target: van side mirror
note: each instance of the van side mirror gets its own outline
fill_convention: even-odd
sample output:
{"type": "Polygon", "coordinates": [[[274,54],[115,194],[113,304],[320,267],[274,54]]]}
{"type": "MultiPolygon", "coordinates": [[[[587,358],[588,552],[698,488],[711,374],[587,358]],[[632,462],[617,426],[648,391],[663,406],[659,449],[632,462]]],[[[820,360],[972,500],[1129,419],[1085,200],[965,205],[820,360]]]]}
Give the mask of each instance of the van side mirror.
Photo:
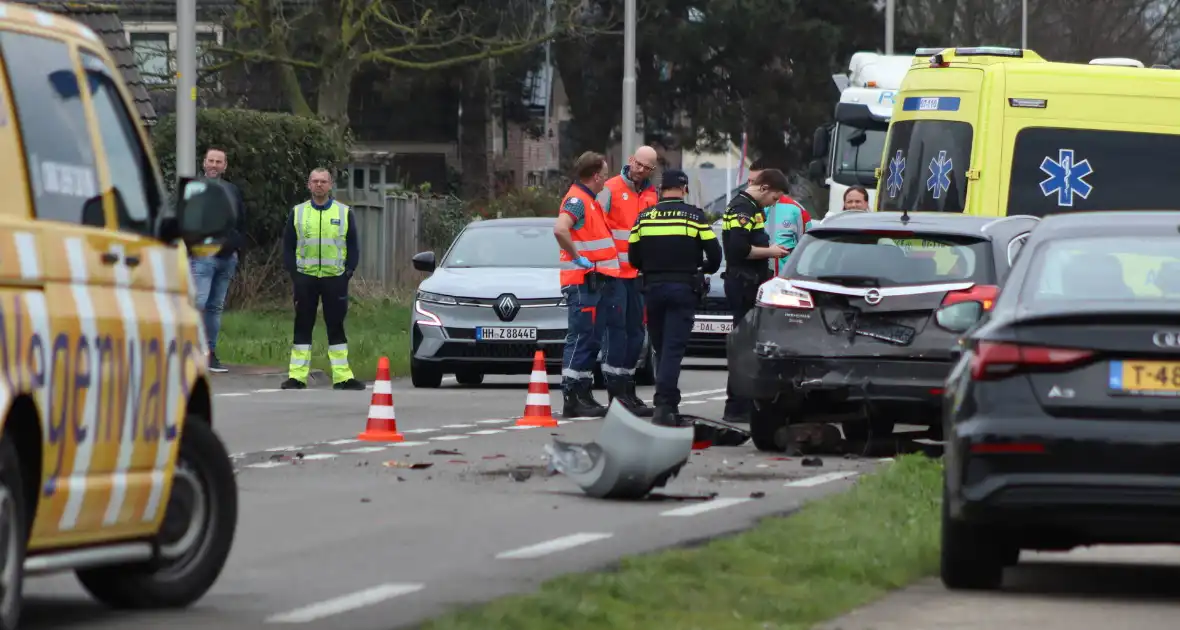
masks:
{"type": "Polygon", "coordinates": [[[175,233],[167,235],[182,239],[187,246],[212,244],[227,236],[238,224],[238,208],[235,200],[227,188],[221,183],[214,180],[199,180],[192,178],[180,178],[177,187],[178,195],[175,224],[170,226],[161,226],[161,231],[170,231],[175,233]]]}
{"type": "Polygon", "coordinates": [[[815,129],[813,133],[812,154],[812,158],[822,158],[827,156],[829,147],[829,140],[831,128],[826,124],[815,129]]]}
{"type": "Polygon", "coordinates": [[[434,251],[427,251],[419,253],[412,257],[412,263],[414,268],[419,271],[428,272],[433,272],[436,268],[436,257],[434,251]]]}

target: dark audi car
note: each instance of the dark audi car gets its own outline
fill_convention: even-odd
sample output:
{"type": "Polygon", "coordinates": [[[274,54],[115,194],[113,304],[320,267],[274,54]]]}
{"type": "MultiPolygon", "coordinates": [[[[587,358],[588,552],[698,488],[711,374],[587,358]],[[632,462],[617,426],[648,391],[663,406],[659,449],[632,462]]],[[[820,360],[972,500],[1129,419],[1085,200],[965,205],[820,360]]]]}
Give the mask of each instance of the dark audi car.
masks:
{"type": "Polygon", "coordinates": [[[1082,545],[1132,543],[1180,543],[1180,235],[1180,211],[1057,214],[1046,218],[1029,236],[991,313],[962,339],[961,356],[947,382],[944,423],[946,441],[941,574],[947,588],[998,589],[1004,566],[1017,563],[1021,549],[1066,550],[1082,545]]]}
{"type": "Polygon", "coordinates": [[[873,212],[838,214],[808,232],[776,277],[759,287],[756,305],[731,336],[730,369],[735,393],[755,400],[750,427],[754,444],[761,450],[784,450],[788,423],[840,422],[846,438],[857,443],[892,434],[895,422],[940,427],[943,384],[953,364],[952,345],[991,306],[1018,242],[1039,222],[1035,217],[1016,216],[997,219],[954,214],[873,212]]]}

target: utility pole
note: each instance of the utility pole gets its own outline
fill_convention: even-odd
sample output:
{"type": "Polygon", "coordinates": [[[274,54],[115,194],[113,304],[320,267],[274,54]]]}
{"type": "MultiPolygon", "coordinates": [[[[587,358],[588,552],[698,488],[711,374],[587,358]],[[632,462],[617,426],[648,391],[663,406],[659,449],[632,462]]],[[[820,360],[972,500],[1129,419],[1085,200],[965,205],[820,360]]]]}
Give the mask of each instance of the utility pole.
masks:
{"type": "Polygon", "coordinates": [[[636,124],[636,76],[635,72],[636,58],[636,0],[625,0],[624,64],[621,162],[625,162],[627,158],[637,147],[635,140],[636,124]]]}
{"type": "Polygon", "coordinates": [[[894,49],[895,18],[896,6],[896,0],[886,0],[885,9],[885,55],[893,55],[894,49]]]}
{"type": "Polygon", "coordinates": [[[196,175],[196,56],[196,0],[177,0],[176,105],[176,172],[179,177],[191,177],[196,175]]]}
{"type": "Polygon", "coordinates": [[[1022,0],[1021,38],[1021,49],[1028,50],[1028,42],[1027,38],[1028,34],[1028,0],[1022,0]]]}

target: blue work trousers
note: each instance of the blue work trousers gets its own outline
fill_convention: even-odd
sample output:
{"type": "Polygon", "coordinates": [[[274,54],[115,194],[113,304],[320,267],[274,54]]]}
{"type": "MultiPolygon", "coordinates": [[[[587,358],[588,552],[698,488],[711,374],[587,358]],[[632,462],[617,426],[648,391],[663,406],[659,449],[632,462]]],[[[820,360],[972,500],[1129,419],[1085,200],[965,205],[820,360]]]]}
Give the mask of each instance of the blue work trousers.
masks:
{"type": "Polygon", "coordinates": [[[238,265],[238,254],[234,253],[228,257],[205,256],[192,258],[189,263],[194,284],[196,307],[201,310],[206,331],[209,353],[215,353],[224,306],[230,284],[238,265]]]}
{"type": "Polygon", "coordinates": [[[619,301],[621,309],[622,323],[621,329],[607,329],[604,343],[606,350],[603,371],[604,378],[609,380],[618,378],[628,380],[633,378],[642,352],[645,333],[644,322],[644,298],[636,279],[618,279],[617,283],[619,287],[619,301]],[[611,338],[612,333],[623,336],[621,342],[611,338]]]}
{"type": "Polygon", "coordinates": [[[597,290],[592,291],[584,284],[562,286],[562,292],[568,304],[568,324],[562,364],[562,379],[563,389],[573,382],[592,381],[594,366],[604,339],[610,338],[604,369],[605,374],[607,366],[620,367],[611,362],[622,356],[623,326],[622,298],[618,279],[603,276],[597,290]]]}
{"type": "Polygon", "coordinates": [[[653,403],[657,406],[677,407],[681,398],[678,382],[687,344],[692,331],[696,307],[699,301],[699,296],[688,283],[669,282],[648,285],[646,297],[648,324],[653,346],[657,352],[655,366],[655,392],[653,403]]]}

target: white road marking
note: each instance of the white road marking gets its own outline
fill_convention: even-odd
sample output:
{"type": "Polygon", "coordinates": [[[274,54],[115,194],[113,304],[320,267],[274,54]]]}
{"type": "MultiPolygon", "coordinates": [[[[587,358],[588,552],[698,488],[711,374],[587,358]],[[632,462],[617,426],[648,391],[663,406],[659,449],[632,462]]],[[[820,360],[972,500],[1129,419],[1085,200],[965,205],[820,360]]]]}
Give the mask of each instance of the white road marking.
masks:
{"type": "Polygon", "coordinates": [[[494,556],[498,559],[526,559],[535,558],[587,544],[612,537],[612,533],[578,533],[572,535],[561,537],[541,543],[500,553],[494,556]]]}
{"type": "Polygon", "coordinates": [[[727,396],[714,396],[716,397],[711,397],[707,399],[710,401],[722,401],[727,400],[727,396]]]}
{"type": "Polygon", "coordinates": [[[457,428],[471,428],[477,425],[472,424],[451,424],[449,425],[442,425],[441,428],[448,428],[452,429],[457,428]]]}
{"type": "Polygon", "coordinates": [[[327,442],[327,444],[332,445],[339,445],[356,443],[360,441],[360,440],[354,438],[352,439],[343,439],[335,440],[327,442]]]}
{"type": "Polygon", "coordinates": [[[512,419],[489,419],[485,420],[480,420],[476,422],[479,424],[503,424],[507,423],[512,422],[512,419]]]}
{"type": "Polygon", "coordinates": [[[215,396],[222,397],[238,397],[247,396],[250,394],[247,392],[229,392],[225,393],[219,393],[215,396]]]}
{"type": "Polygon", "coordinates": [[[599,418],[595,417],[573,417],[575,418],[570,418],[570,420],[577,421],[594,420],[599,418]]]}
{"type": "Polygon", "coordinates": [[[661,516],[670,516],[683,517],[692,516],[711,511],[725,508],[745,503],[753,500],[749,498],[719,498],[666,511],[660,513],[661,516]]]}
{"type": "Polygon", "coordinates": [[[252,464],[245,466],[248,468],[273,468],[288,465],[286,462],[263,462],[261,463],[252,464]]]}
{"type": "Polygon", "coordinates": [[[457,440],[466,439],[469,437],[466,435],[446,435],[444,436],[437,436],[429,439],[436,441],[450,441],[457,440]]]}
{"type": "Polygon", "coordinates": [[[723,393],[727,391],[723,388],[719,389],[707,390],[682,394],[682,398],[687,397],[705,396],[706,395],[723,393]]]}
{"type": "Polygon", "coordinates": [[[700,400],[700,401],[695,400],[691,400],[689,401],[684,401],[680,403],[683,405],[707,404],[707,401],[700,400]]]}
{"type": "Polygon", "coordinates": [[[418,446],[428,444],[428,442],[416,441],[405,441],[403,442],[395,443],[391,446],[400,447],[407,447],[418,446]]]}
{"type": "Polygon", "coordinates": [[[526,430],[540,428],[535,426],[524,426],[515,425],[511,426],[505,427],[505,429],[510,430],[526,430]]]}
{"type": "Polygon", "coordinates": [[[369,606],[397,597],[423,590],[424,584],[384,584],[378,586],[314,604],[288,612],[274,615],[266,619],[266,623],[305,623],[369,606]]]}
{"type": "Polygon", "coordinates": [[[557,423],[560,427],[560,425],[564,425],[574,422],[571,420],[558,420],[557,423]]]}
{"type": "Polygon", "coordinates": [[[282,446],[265,449],[265,452],[285,452],[296,451],[303,447],[297,446],[286,445],[288,446],[282,446]]]}
{"type": "Polygon", "coordinates": [[[301,459],[305,461],[316,460],[324,460],[336,458],[338,454],[326,453],[317,453],[313,454],[306,455],[301,459]]]}
{"type": "Polygon", "coordinates": [[[422,434],[436,432],[440,429],[434,428],[420,428],[418,429],[405,429],[401,430],[401,433],[406,434],[422,434]]]}
{"type": "Polygon", "coordinates": [[[831,482],[855,476],[859,473],[855,471],[837,471],[793,481],[784,484],[785,487],[812,487],[831,482]]]}
{"type": "Polygon", "coordinates": [[[357,454],[366,453],[373,453],[382,451],[386,450],[386,447],[378,447],[375,446],[371,447],[361,447],[352,449],[342,450],[341,453],[357,454]]]}
{"type": "MultiPolygon", "coordinates": [[[[268,389],[257,389],[252,391],[252,393],[270,393],[284,391],[280,389],[266,388],[268,389]]],[[[291,390],[294,391],[299,391],[297,390],[291,390]]]]}
{"type": "Polygon", "coordinates": [[[487,430],[482,430],[468,433],[468,435],[491,435],[506,432],[502,429],[489,429],[487,430]]]}

